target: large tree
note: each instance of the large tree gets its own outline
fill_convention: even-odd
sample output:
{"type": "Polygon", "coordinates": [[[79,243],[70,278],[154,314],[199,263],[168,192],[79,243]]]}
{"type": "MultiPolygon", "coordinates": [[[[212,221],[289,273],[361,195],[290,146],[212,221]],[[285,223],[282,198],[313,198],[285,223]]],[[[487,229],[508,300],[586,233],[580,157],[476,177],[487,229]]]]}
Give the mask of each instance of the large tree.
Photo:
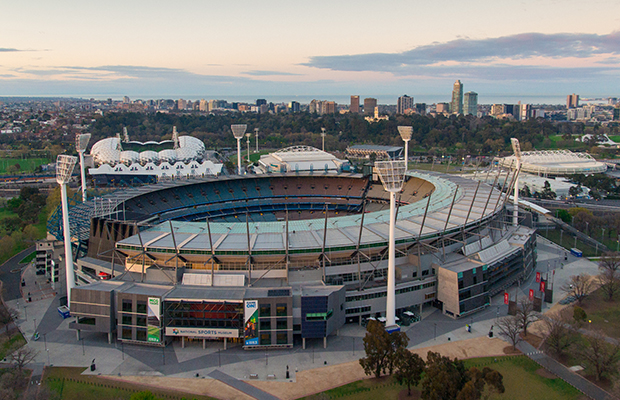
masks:
{"type": "Polygon", "coordinates": [[[590,275],[584,273],[579,274],[571,276],[568,282],[567,282],[561,286],[561,290],[568,294],[572,296],[576,299],[578,304],[581,304],[583,300],[591,291],[593,287],[593,283],[590,275]]]}
{"type": "Polygon", "coordinates": [[[520,335],[521,327],[519,319],[515,316],[508,316],[503,318],[502,318],[497,321],[497,326],[499,330],[499,335],[509,340],[513,347],[513,350],[516,350],[516,344],[518,344],[521,339],[520,335]]]}
{"type": "Polygon", "coordinates": [[[599,262],[599,266],[600,272],[599,277],[600,287],[610,301],[613,300],[613,296],[620,290],[620,253],[616,252],[609,252],[604,254],[599,262]]]}
{"type": "Polygon", "coordinates": [[[533,323],[539,319],[539,315],[534,309],[533,302],[528,299],[520,300],[516,310],[516,314],[515,316],[519,323],[520,327],[523,331],[523,335],[527,335],[527,328],[533,323]]]}
{"type": "Polygon", "coordinates": [[[579,339],[579,337],[571,325],[571,322],[574,321],[570,307],[561,310],[553,313],[546,314],[542,319],[546,334],[545,342],[556,354],[560,355],[579,339]]]}
{"type": "Polygon", "coordinates": [[[408,336],[403,332],[396,332],[388,333],[380,322],[372,320],[368,323],[366,335],[363,340],[366,357],[359,360],[360,364],[367,375],[373,374],[378,378],[384,373],[388,372],[392,374],[398,362],[398,358],[406,347],[408,342],[408,336]]]}
{"type": "Polygon", "coordinates": [[[599,332],[593,332],[587,335],[585,335],[588,345],[579,347],[578,354],[585,360],[586,364],[594,370],[597,381],[604,377],[618,372],[618,363],[620,360],[620,344],[616,343],[614,344],[608,343],[605,336],[599,332]]]}
{"type": "Polygon", "coordinates": [[[399,384],[406,384],[407,386],[409,397],[411,394],[411,386],[417,386],[420,381],[424,371],[425,363],[423,359],[419,355],[404,349],[398,360],[398,369],[395,374],[395,377],[399,384]]]}

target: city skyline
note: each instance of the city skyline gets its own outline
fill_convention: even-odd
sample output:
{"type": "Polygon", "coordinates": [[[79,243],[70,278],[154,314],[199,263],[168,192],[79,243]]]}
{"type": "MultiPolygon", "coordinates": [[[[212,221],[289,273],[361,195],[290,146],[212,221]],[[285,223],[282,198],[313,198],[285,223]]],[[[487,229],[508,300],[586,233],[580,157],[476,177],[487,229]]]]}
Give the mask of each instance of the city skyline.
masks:
{"type": "MultiPolygon", "coordinates": [[[[273,96],[321,94],[325,97],[359,94],[364,97],[376,97],[381,104],[406,92],[415,97],[444,94],[450,102],[450,87],[457,78],[478,94],[482,103],[487,95],[565,96],[569,93],[580,93],[584,96],[617,96],[620,90],[618,65],[620,58],[620,3],[603,0],[593,6],[580,2],[525,1],[506,12],[506,7],[489,0],[477,0],[457,14],[439,13],[434,5],[392,0],[377,10],[375,2],[337,3],[313,3],[250,2],[212,3],[191,1],[184,7],[173,7],[162,1],[94,4],[72,1],[60,5],[34,0],[26,3],[14,2],[3,6],[6,15],[11,15],[0,28],[0,96],[11,96],[158,97],[273,96]]],[[[447,9],[460,3],[448,1],[447,9]]]]}

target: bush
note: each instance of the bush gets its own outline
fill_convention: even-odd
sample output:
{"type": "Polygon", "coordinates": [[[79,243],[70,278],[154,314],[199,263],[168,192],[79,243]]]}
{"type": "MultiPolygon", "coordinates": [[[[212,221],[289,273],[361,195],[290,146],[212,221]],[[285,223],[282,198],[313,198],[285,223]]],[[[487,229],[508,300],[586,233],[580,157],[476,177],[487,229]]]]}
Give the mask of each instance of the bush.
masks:
{"type": "Polygon", "coordinates": [[[576,322],[580,323],[586,321],[587,317],[587,315],[584,309],[578,306],[575,306],[573,312],[573,318],[574,318],[576,322]]]}

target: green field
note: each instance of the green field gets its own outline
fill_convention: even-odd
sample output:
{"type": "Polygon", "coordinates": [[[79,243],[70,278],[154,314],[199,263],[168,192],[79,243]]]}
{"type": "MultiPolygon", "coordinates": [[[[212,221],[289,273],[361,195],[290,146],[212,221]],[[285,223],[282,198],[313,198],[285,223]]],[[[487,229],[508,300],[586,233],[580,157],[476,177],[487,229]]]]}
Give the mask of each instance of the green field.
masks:
{"type": "Polygon", "coordinates": [[[32,261],[36,256],[36,252],[33,251],[33,252],[24,257],[23,259],[19,261],[19,264],[26,264],[32,261]]]}
{"type": "Polygon", "coordinates": [[[613,301],[608,301],[604,293],[599,289],[590,294],[587,298],[583,300],[582,307],[586,313],[589,322],[586,327],[588,329],[603,331],[605,335],[616,339],[620,338],[620,296],[616,294],[613,301]]]}
{"type": "MultiPolygon", "coordinates": [[[[560,230],[552,229],[547,230],[543,228],[537,230],[538,235],[545,237],[555,243],[560,245],[569,251],[571,248],[575,247],[575,238],[569,234],[565,232],[562,234],[560,234],[560,230]]],[[[587,244],[578,239],[576,242],[576,247],[583,252],[583,257],[592,257],[599,256],[603,253],[600,249],[598,250],[594,247],[587,244]]],[[[615,247],[609,247],[614,250],[615,250],[615,247]]],[[[613,244],[616,245],[615,241],[613,244]]]]}
{"type": "Polygon", "coordinates": [[[30,173],[34,172],[36,167],[46,164],[50,163],[50,159],[44,158],[15,159],[11,158],[0,158],[0,175],[9,175],[14,173],[8,169],[15,164],[20,164],[20,168],[16,173],[30,173]]]}
{"type": "Polygon", "coordinates": [[[613,141],[617,143],[620,143],[620,135],[608,135],[609,138],[613,141]]]}
{"type": "MultiPolygon", "coordinates": [[[[504,394],[499,395],[495,394],[488,398],[493,399],[536,400],[569,400],[581,398],[583,394],[559,378],[548,378],[539,373],[542,368],[537,364],[525,356],[512,356],[514,357],[480,358],[465,360],[466,367],[476,367],[481,369],[487,366],[500,372],[503,376],[503,382],[506,390],[504,394]]],[[[406,386],[401,386],[390,377],[377,379],[369,379],[358,381],[311,396],[306,397],[307,400],[344,398],[350,400],[395,399],[402,390],[406,390],[406,386]]],[[[416,389],[421,390],[421,385],[416,389]]]]}

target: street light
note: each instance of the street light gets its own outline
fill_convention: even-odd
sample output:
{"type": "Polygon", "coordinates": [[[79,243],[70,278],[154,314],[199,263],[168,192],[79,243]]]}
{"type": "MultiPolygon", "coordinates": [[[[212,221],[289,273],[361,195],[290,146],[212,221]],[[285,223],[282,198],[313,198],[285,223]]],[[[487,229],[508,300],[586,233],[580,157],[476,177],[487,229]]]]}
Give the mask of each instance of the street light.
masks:
{"type": "Polygon", "coordinates": [[[322,127],[321,129],[322,145],[322,151],[325,151],[325,144],[326,128],[322,127]]]}
{"type": "Polygon", "coordinates": [[[397,128],[402,139],[405,143],[405,153],[406,171],[408,168],[408,144],[411,139],[412,133],[412,127],[410,126],[398,126],[397,128]]]}
{"type": "Polygon", "coordinates": [[[399,330],[395,320],[395,222],[396,211],[395,204],[395,195],[402,190],[406,168],[406,161],[396,160],[398,161],[381,161],[375,162],[375,167],[385,190],[390,193],[390,203],[389,246],[388,273],[386,313],[386,330],[391,331],[399,330]]]}
{"type": "Polygon", "coordinates": [[[76,150],[79,154],[80,166],[81,181],[82,193],[82,199],[85,203],[87,199],[86,192],[85,166],[84,163],[84,153],[87,147],[89,141],[91,137],[90,132],[85,134],[80,134],[76,136],[76,150]]]}
{"type": "Polygon", "coordinates": [[[60,155],[57,157],[56,170],[56,179],[61,189],[61,199],[63,219],[63,230],[65,253],[66,285],[67,289],[67,305],[70,309],[70,292],[73,287],[75,287],[75,282],[73,270],[73,260],[71,244],[71,238],[69,221],[67,192],[66,185],[69,181],[78,157],[65,155],[60,155]]]}
{"type": "Polygon", "coordinates": [[[243,137],[245,133],[247,128],[247,124],[233,124],[232,126],[231,124],[231,129],[235,138],[237,141],[238,168],[238,175],[242,175],[241,168],[241,154],[240,141],[243,137]]]}

